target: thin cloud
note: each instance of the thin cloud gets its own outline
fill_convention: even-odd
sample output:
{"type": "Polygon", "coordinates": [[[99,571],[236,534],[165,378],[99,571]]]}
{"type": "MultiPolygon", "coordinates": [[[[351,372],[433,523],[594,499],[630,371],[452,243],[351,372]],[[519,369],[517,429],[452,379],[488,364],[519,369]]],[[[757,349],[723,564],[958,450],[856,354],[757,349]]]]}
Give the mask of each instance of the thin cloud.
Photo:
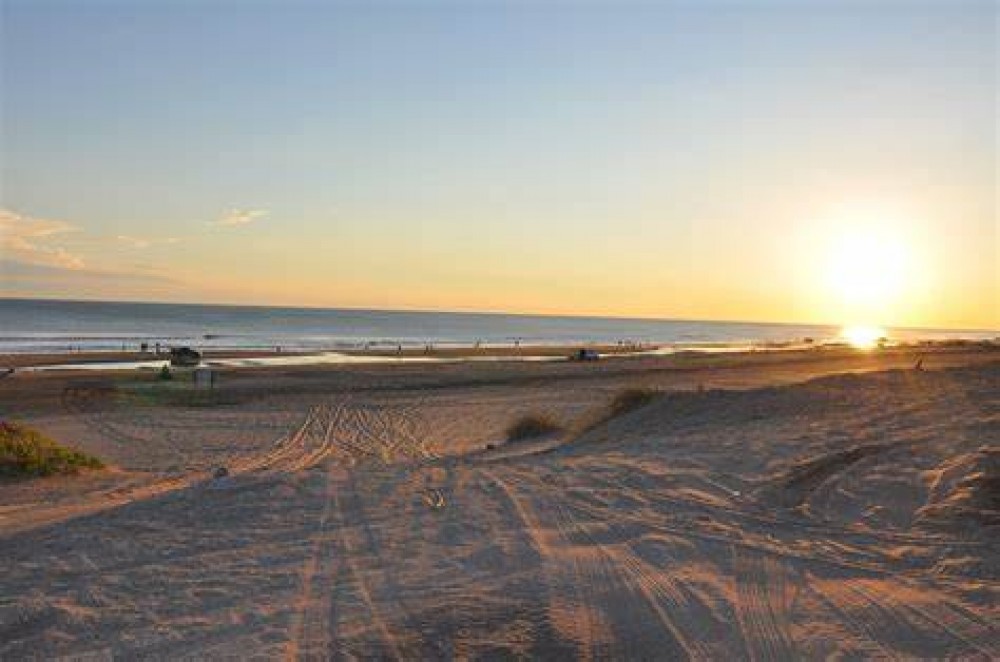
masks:
{"type": "Polygon", "coordinates": [[[118,235],[116,238],[119,242],[126,245],[131,248],[138,250],[143,250],[158,245],[167,245],[179,243],[179,238],[172,237],[161,239],[155,239],[125,235],[118,235]]]}
{"type": "Polygon", "coordinates": [[[83,258],[57,243],[62,235],[78,232],[79,228],[63,221],[33,218],[21,215],[9,210],[0,209],[0,251],[3,255],[27,264],[52,267],[70,270],[81,270],[86,266],[83,258]]]}
{"type": "Polygon", "coordinates": [[[91,294],[98,293],[105,297],[122,297],[136,299],[172,295],[190,286],[169,275],[155,272],[100,270],[88,268],[74,270],[10,260],[0,257],[0,297],[42,297],[76,298],[85,292],[91,294]]]}
{"type": "Polygon", "coordinates": [[[250,210],[232,209],[224,214],[212,224],[224,227],[236,227],[249,224],[268,215],[267,210],[250,210]]]}
{"type": "Polygon", "coordinates": [[[157,283],[170,284],[180,282],[171,276],[156,272],[101,270],[86,268],[78,270],[70,270],[57,266],[35,264],[0,258],[0,271],[9,282],[14,283],[30,282],[35,283],[43,283],[63,282],[73,284],[101,284],[109,282],[148,283],[157,283]]]}

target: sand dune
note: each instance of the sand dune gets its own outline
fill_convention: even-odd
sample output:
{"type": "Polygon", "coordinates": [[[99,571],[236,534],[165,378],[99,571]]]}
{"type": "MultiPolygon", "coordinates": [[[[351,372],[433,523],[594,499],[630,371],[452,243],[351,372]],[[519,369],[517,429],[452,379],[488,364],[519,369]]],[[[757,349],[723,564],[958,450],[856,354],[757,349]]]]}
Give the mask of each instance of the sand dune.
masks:
{"type": "Polygon", "coordinates": [[[323,371],[274,376],[269,387],[244,392],[234,384],[230,403],[198,407],[137,400],[137,391],[118,382],[110,391],[70,381],[58,407],[40,404],[29,411],[32,422],[61,438],[73,438],[117,463],[115,472],[1,487],[5,505],[0,514],[0,657],[149,658],[447,658],[529,656],[551,658],[788,659],[802,656],[1000,658],[1000,565],[996,478],[1000,401],[1000,364],[975,360],[958,367],[808,377],[842,367],[814,365],[795,379],[790,365],[751,374],[610,373],[603,379],[552,378],[564,367],[520,366],[530,378],[510,380],[509,367],[433,368],[434,374],[358,371],[347,388],[323,371]],[[571,425],[555,442],[485,451],[515,416],[541,410],[571,425]],[[637,382],[671,391],[633,412],[592,427],[570,423],[591,420],[617,389],[637,382]],[[226,465],[232,475],[212,481],[209,470],[226,465]]]}

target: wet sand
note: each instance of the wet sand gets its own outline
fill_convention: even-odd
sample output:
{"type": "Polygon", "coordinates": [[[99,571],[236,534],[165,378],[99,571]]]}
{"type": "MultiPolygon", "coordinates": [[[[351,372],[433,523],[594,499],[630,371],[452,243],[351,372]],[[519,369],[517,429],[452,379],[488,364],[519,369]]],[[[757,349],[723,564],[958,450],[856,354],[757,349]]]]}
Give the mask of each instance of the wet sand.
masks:
{"type": "Polygon", "coordinates": [[[801,656],[1000,658],[1000,505],[994,501],[1000,431],[1000,353],[984,349],[796,352],[728,356],[623,358],[590,364],[520,362],[325,366],[223,370],[216,392],[198,392],[182,380],[164,384],[135,373],[33,373],[0,380],[0,416],[14,416],[112,463],[114,469],[75,477],[0,484],[0,657],[243,658],[319,659],[344,657],[425,659],[529,656],[551,658],[787,659],[801,656]],[[518,415],[543,412],[562,423],[566,432],[537,442],[504,445],[503,431],[518,415]],[[633,386],[664,391],[648,405],[618,418],[602,420],[613,395],[633,386]],[[212,481],[210,471],[226,465],[232,476],[212,481]]]}
{"type": "MultiPolygon", "coordinates": [[[[99,363],[124,363],[152,361],[169,361],[169,354],[163,353],[132,351],[82,351],[78,352],[0,354],[0,369],[82,364],[99,363]]],[[[278,356],[306,356],[306,352],[278,352],[266,350],[209,350],[202,353],[206,360],[223,359],[245,359],[268,358],[278,356]]]]}

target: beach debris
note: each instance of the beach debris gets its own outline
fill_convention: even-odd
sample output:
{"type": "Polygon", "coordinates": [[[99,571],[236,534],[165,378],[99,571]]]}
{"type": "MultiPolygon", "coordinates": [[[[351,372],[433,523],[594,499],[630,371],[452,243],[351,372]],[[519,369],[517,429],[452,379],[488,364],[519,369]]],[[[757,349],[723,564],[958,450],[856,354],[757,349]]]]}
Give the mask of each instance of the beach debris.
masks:
{"type": "Polygon", "coordinates": [[[213,470],[211,479],[207,485],[207,489],[212,490],[224,490],[234,487],[236,484],[227,467],[221,466],[213,470]]]}
{"type": "Polygon", "coordinates": [[[866,519],[873,519],[883,517],[889,510],[883,505],[873,505],[862,512],[862,517],[866,519]]]}
{"type": "Polygon", "coordinates": [[[422,495],[423,500],[427,506],[433,509],[439,509],[443,508],[445,504],[445,500],[443,495],[439,489],[433,488],[422,495]]]}

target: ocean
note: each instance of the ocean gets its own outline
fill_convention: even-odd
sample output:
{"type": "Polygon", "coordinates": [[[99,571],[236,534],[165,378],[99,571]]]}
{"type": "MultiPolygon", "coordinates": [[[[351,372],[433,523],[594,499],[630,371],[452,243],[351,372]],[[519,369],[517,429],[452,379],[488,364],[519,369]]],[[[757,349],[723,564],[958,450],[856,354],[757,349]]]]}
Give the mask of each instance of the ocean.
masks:
{"type": "MultiPolygon", "coordinates": [[[[215,349],[271,349],[278,347],[290,351],[333,351],[370,346],[434,346],[495,345],[550,345],[638,343],[661,345],[682,349],[770,346],[800,343],[808,339],[817,343],[836,342],[841,330],[835,326],[732,322],[467,313],[394,311],[213,305],[0,299],[0,353],[132,350],[142,343],[215,349]]],[[[996,331],[956,331],[925,329],[888,329],[891,340],[989,339],[998,336],[996,331]]]]}

